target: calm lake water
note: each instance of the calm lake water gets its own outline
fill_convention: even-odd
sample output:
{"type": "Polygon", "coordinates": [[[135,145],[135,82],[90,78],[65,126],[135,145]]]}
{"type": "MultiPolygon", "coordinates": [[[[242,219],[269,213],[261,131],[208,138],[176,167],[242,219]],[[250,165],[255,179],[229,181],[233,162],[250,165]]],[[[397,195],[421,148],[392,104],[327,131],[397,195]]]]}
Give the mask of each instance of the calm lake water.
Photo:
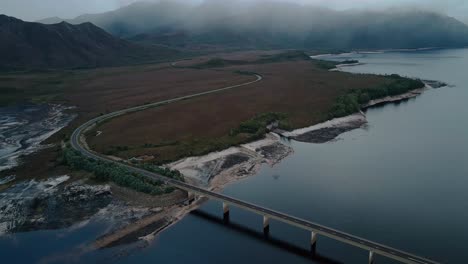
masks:
{"type": "MultiPolygon", "coordinates": [[[[468,257],[468,131],[468,49],[410,52],[394,52],[378,54],[354,54],[328,58],[333,59],[359,59],[364,65],[346,68],[350,72],[389,74],[394,73],[412,77],[443,81],[455,86],[431,90],[416,98],[405,102],[367,110],[368,126],[341,135],[337,141],[323,144],[290,143],[296,152],[273,168],[265,166],[258,175],[231,185],[224,190],[226,194],[262,205],[445,263],[467,263],[468,257]]],[[[310,259],[308,255],[310,233],[272,220],[270,230],[270,238],[266,239],[261,232],[263,217],[235,208],[231,208],[231,224],[222,225],[222,204],[210,201],[175,225],[158,236],[151,246],[143,249],[122,247],[117,258],[115,249],[89,254],[68,254],[97,234],[96,225],[73,231],[38,231],[0,239],[0,255],[3,260],[16,258],[24,262],[44,260],[46,264],[54,261],[143,263],[367,263],[368,252],[319,236],[317,249],[320,259],[310,259]]],[[[382,257],[377,257],[377,263],[395,263],[382,257]]]]}

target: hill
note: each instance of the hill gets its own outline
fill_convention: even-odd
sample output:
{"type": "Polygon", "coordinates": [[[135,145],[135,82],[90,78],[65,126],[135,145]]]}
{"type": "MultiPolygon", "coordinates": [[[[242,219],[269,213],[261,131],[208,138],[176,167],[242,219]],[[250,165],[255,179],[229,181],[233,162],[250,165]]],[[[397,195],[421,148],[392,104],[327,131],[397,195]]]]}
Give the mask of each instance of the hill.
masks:
{"type": "Polygon", "coordinates": [[[64,68],[95,67],[125,64],[177,54],[174,50],[160,47],[143,47],[118,38],[110,34],[98,27],[88,22],[77,25],[73,25],[66,22],[49,25],[39,23],[27,22],[8,16],[0,15],[0,58],[0,69],[4,70],[25,69],[64,68]]]}
{"type": "Polygon", "coordinates": [[[337,11],[321,8],[296,4],[276,2],[243,4],[234,3],[221,3],[217,1],[207,1],[197,6],[165,1],[157,3],[136,3],[111,12],[81,16],[67,22],[73,23],[92,22],[116,36],[143,43],[156,43],[178,47],[191,48],[221,46],[234,48],[279,48],[312,49],[320,48],[333,49],[378,49],[440,47],[458,47],[468,45],[468,26],[457,20],[442,14],[427,11],[407,10],[367,11],[337,11]]]}

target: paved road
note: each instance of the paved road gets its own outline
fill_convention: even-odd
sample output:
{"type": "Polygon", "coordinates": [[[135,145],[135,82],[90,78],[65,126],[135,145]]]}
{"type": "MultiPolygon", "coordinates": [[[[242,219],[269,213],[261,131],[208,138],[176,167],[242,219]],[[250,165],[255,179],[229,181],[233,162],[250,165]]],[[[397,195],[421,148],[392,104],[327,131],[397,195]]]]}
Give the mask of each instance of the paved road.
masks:
{"type": "Polygon", "coordinates": [[[109,159],[105,156],[95,152],[82,145],[80,138],[83,132],[99,123],[118,116],[184,100],[209,94],[216,93],[252,84],[262,80],[262,76],[256,75],[256,80],[249,82],[195,94],[162,101],[145,105],[130,108],[118,111],[97,117],[83,124],[74,131],[71,138],[71,146],[82,154],[93,159],[115,163],[126,168],[131,171],[138,173],[148,178],[162,181],[177,188],[193,193],[230,204],[286,223],[291,224],[310,231],[372,252],[405,263],[427,263],[436,264],[436,262],[396,249],[371,241],[343,232],[328,227],[260,206],[225,195],[221,194],[186,183],[165,177],[161,175],[109,159]]]}

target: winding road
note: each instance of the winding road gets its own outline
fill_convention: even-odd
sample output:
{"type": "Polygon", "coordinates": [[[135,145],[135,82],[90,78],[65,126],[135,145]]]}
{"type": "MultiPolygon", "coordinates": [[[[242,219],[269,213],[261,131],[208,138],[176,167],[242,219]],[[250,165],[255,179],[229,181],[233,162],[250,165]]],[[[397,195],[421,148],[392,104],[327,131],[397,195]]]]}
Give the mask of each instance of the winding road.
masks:
{"type": "Polygon", "coordinates": [[[437,262],[427,259],[384,245],[371,241],[340,231],[315,223],[280,212],[221,194],[183,182],[165,177],[124,163],[118,162],[91,150],[86,146],[83,134],[87,130],[95,126],[100,123],[119,116],[160,106],[209,94],[217,93],[253,84],[262,80],[262,76],[255,74],[256,79],[245,83],[193,94],[144,105],[121,110],[100,116],[90,120],[78,127],[72,134],[70,141],[72,147],[83,155],[92,159],[115,163],[126,168],[131,171],[140,174],[145,177],[162,181],[174,187],[212,199],[257,213],[310,231],[363,249],[369,251],[371,256],[375,254],[381,255],[404,263],[427,263],[436,264],[437,262]]]}

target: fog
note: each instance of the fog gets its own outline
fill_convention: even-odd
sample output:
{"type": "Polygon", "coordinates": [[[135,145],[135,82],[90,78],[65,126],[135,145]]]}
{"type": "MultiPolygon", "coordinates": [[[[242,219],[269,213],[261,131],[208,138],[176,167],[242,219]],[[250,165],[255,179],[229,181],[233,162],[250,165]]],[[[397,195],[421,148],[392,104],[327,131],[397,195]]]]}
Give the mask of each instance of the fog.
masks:
{"type": "MultiPolygon", "coordinates": [[[[136,0],[38,0],[0,0],[0,13],[17,17],[24,20],[33,21],[49,17],[73,18],[82,14],[99,13],[114,10],[138,1],[136,0]]],[[[325,0],[279,0],[283,2],[292,2],[300,4],[318,6],[335,10],[364,9],[379,10],[393,8],[405,8],[432,10],[450,15],[465,22],[468,22],[468,1],[462,0],[325,0]]],[[[272,0],[212,0],[211,3],[222,3],[237,6],[241,3],[245,6],[256,2],[267,2],[272,0]]],[[[204,0],[169,0],[172,2],[177,1],[185,3],[200,4],[204,0]]]]}

